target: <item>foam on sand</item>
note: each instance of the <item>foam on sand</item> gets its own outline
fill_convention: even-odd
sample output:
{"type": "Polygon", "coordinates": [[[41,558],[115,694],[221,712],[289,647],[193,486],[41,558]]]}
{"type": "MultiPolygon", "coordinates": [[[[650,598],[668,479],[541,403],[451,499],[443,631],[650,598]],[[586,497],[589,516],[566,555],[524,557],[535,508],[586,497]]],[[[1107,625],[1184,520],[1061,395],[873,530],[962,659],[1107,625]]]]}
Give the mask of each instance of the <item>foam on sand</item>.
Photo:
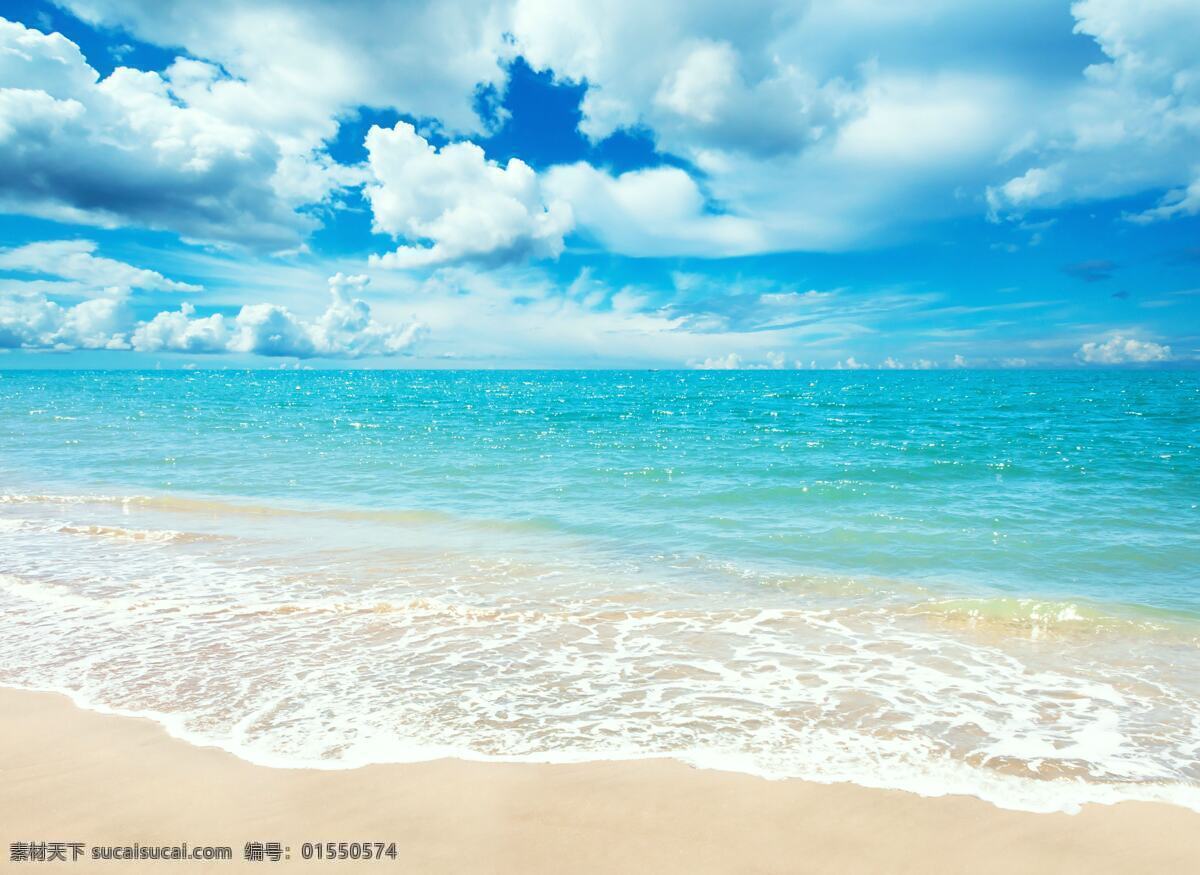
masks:
{"type": "Polygon", "coordinates": [[[1073,812],[1086,802],[1166,801],[1200,810],[1200,719],[1194,627],[1183,618],[1124,616],[1078,602],[933,598],[920,586],[792,575],[783,586],[777,577],[730,563],[627,563],[568,538],[508,530],[464,547],[464,522],[379,514],[331,520],[317,512],[261,514],[256,526],[195,506],[76,499],[8,501],[0,605],[11,620],[0,648],[0,683],[64,692],[85,708],[152,718],[182,739],[222,748],[257,764],[335,769],[446,757],[492,761],[562,762],[669,757],[706,768],[907,790],[927,795],[971,794],[1008,808],[1073,812]]]}

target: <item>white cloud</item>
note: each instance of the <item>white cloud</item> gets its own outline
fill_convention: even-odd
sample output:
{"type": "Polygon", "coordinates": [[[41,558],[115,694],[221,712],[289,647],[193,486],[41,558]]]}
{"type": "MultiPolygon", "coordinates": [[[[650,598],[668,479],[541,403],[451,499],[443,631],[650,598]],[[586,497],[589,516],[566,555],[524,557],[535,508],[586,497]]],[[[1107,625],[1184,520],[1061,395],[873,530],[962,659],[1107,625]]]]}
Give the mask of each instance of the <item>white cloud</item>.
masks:
{"type": "Polygon", "coordinates": [[[693,369],[704,370],[736,370],[742,368],[743,362],[741,356],[735,353],[730,353],[723,356],[710,357],[692,365],[693,369]]]}
{"type": "Polygon", "coordinates": [[[1171,360],[1172,354],[1170,346],[1136,339],[1117,334],[1103,342],[1097,341],[1084,343],[1076,354],[1076,358],[1083,363],[1113,365],[1117,364],[1161,362],[1171,360]]]}
{"type": "Polygon", "coordinates": [[[0,209],[108,227],[133,224],[176,231],[191,239],[248,245],[267,251],[294,249],[320,223],[298,207],[332,202],[342,188],[363,182],[362,168],[335,163],[325,149],[342,122],[363,107],[394,108],[443,129],[473,132],[487,128],[477,112],[483,88],[502,89],[511,55],[503,2],[491,0],[390,4],[269,0],[248,5],[230,0],[215,0],[200,7],[183,0],[66,0],[61,4],[97,27],[123,29],[150,43],[187,50],[159,75],[120,68],[102,81],[70,41],[5,23],[0,39],[0,105],[0,160],[14,170],[0,187],[0,209]],[[88,150],[88,162],[76,161],[80,149],[88,150]]]}
{"type": "Polygon", "coordinates": [[[1191,216],[1200,213],[1200,174],[1186,189],[1179,189],[1167,193],[1156,207],[1147,210],[1127,217],[1130,221],[1140,224],[1147,224],[1180,216],[1191,216]]]}
{"type": "Polygon", "coordinates": [[[990,217],[995,220],[1003,211],[1012,210],[1018,212],[1023,208],[1044,201],[1058,192],[1061,186],[1061,181],[1058,168],[1031,168],[1023,174],[1013,178],[1001,185],[988,187],[986,193],[990,217]]]}
{"type": "Polygon", "coordinates": [[[364,289],[368,281],[365,276],[345,276],[339,273],[329,279],[331,303],[318,318],[308,321],[298,318],[285,307],[272,304],[255,304],[243,306],[237,316],[229,318],[217,313],[207,317],[194,317],[194,307],[186,303],[176,312],[162,312],[136,329],[130,338],[133,349],[144,352],[172,351],[198,353],[231,352],[266,356],[348,358],[397,355],[407,352],[423,335],[426,326],[416,321],[403,325],[384,325],[372,318],[370,308],[364,301],[348,297],[348,292],[364,289]]]}
{"type": "Polygon", "coordinates": [[[458,0],[452,3],[426,2],[380,3],[363,0],[261,0],[252,4],[231,0],[212,0],[200,5],[188,0],[63,0],[63,5],[88,22],[123,28],[144,40],[162,46],[185,46],[192,57],[218,64],[231,74],[210,87],[204,72],[187,96],[207,112],[238,125],[254,124],[280,139],[311,146],[336,133],[336,118],[362,106],[391,107],[415,117],[436,119],[453,131],[476,132],[484,127],[474,108],[479,86],[504,87],[505,72],[501,63],[513,53],[505,38],[508,25],[507,3],[496,0],[458,0]]]}
{"type": "Polygon", "coordinates": [[[788,367],[785,353],[776,351],[767,351],[764,356],[764,360],[751,362],[744,360],[742,356],[736,353],[729,353],[723,356],[711,356],[701,360],[694,360],[687,362],[690,368],[698,370],[780,370],[788,367]]]}
{"type": "Polygon", "coordinates": [[[373,181],[364,190],[372,208],[376,230],[413,241],[430,241],[430,245],[405,245],[388,254],[371,258],[371,263],[386,267],[425,267],[469,260],[497,263],[527,257],[556,257],[563,249],[563,236],[572,226],[572,210],[563,200],[546,198],[536,174],[528,165],[514,157],[504,167],[486,158],[482,149],[470,142],[454,142],[438,150],[418,134],[412,125],[400,121],[391,129],[372,127],[365,139],[373,181]]]}
{"type": "MultiPolygon", "coordinates": [[[[587,85],[581,130],[597,140],[624,126],[650,129],[660,149],[684,156],[704,172],[706,197],[759,232],[742,244],[756,251],[862,246],[910,230],[918,222],[986,211],[995,217],[1073,202],[1186,186],[1196,178],[1192,168],[1200,137],[1200,65],[1193,47],[1200,41],[1200,9],[1190,0],[1130,4],[1124,0],[1088,0],[1072,6],[1077,32],[1094,37],[1110,61],[1082,70],[1062,8],[1029,0],[986,9],[947,2],[806,4],[752,2],[736,8],[694,3],[568,2],[518,0],[512,26],[518,46],[534,66],[587,85]]],[[[640,254],[691,253],[692,241],[650,236],[636,248],[640,254]]],[[[1145,216],[1156,220],[1192,212],[1195,198],[1177,192],[1145,216]]],[[[618,238],[619,252],[636,250],[618,238]]]]}
{"type": "Polygon", "coordinates": [[[714,214],[708,210],[705,196],[693,179],[683,170],[672,167],[660,167],[628,172],[615,176],[584,163],[552,167],[545,176],[545,187],[552,197],[570,204],[579,229],[593,236],[608,249],[628,255],[655,255],[668,253],[717,257],[762,251],[765,244],[765,233],[757,223],[735,215],[714,214]]]}
{"type": "Polygon", "coordinates": [[[342,358],[385,357],[407,353],[425,334],[426,326],[415,319],[401,325],[374,320],[369,305],[350,294],[366,288],[367,277],[338,274],[329,279],[331,301],[323,313],[311,320],[294,315],[288,308],[273,304],[248,304],[231,318],[220,313],[199,317],[193,304],[185,301],[177,311],[164,311],[143,322],[135,321],[126,296],[114,295],[94,298],[66,308],[38,293],[0,295],[0,348],[42,350],[98,349],[193,353],[241,353],[266,356],[342,358]]]}
{"type": "Polygon", "coordinates": [[[186,251],[173,256],[163,271],[185,270],[188,277],[203,277],[208,290],[193,306],[175,307],[161,314],[134,307],[138,296],[110,296],[124,301],[107,333],[66,331],[53,338],[76,291],[45,280],[0,279],[0,296],[47,310],[51,319],[38,330],[32,315],[7,323],[6,345],[36,349],[123,345],[142,353],[303,356],[309,359],[385,355],[398,350],[422,366],[586,367],[591,366],[674,367],[717,362],[732,352],[744,369],[785,367],[814,359],[823,367],[852,356],[851,364],[883,362],[888,355],[908,367],[945,366],[960,343],[971,342],[972,364],[1000,362],[1003,357],[1028,356],[1036,365],[1058,362],[1076,352],[1080,340],[1066,348],[1053,321],[1024,337],[1012,338],[1011,322],[1000,320],[994,330],[974,331],[969,342],[950,328],[975,315],[973,308],[948,307],[940,294],[897,290],[810,290],[763,277],[676,272],[661,284],[609,284],[593,269],[581,269],[573,281],[561,278],[560,269],[513,265],[485,270],[465,264],[427,272],[376,271],[368,288],[351,258],[329,266],[344,271],[325,292],[321,266],[302,261],[248,260],[242,255],[186,251]],[[259,290],[247,300],[245,289],[259,290]]]}
{"type": "Polygon", "coordinates": [[[0,295],[0,349],[128,349],[121,327],[127,317],[123,300],[116,298],[98,298],[65,308],[40,295],[0,295]]]}
{"type": "Polygon", "coordinates": [[[800,56],[779,52],[778,37],[803,19],[804,5],[752,0],[737,7],[666,0],[651,5],[628,2],[587,3],[582,0],[517,0],[510,25],[519,49],[534,66],[552,70],[561,77],[590,83],[583,102],[583,132],[598,140],[620,128],[644,125],[654,130],[664,148],[682,154],[701,148],[729,149],[760,155],[795,149],[816,138],[843,103],[841,83],[823,84],[805,70],[800,56]]]}
{"type": "Polygon", "coordinates": [[[202,290],[201,286],[172,280],[155,271],[136,267],[113,259],[95,255],[97,243],[81,239],[34,242],[23,246],[0,251],[0,270],[20,271],[62,278],[93,287],[127,291],[133,288],[164,291],[195,292],[202,290]]]}
{"type": "Polygon", "coordinates": [[[1097,41],[1107,60],[1081,71],[1077,41],[1061,6],[1023,0],[984,9],[945,0],[812,4],[757,0],[741,4],[560,0],[471,0],[393,4],[214,0],[199,7],[181,0],[63,0],[84,19],[188,52],[159,74],[120,69],[102,80],[69,41],[6,23],[0,31],[0,159],[9,171],[0,185],[0,209],[107,226],[130,223],[176,231],[189,238],[244,243],[270,251],[295,248],[318,220],[297,208],[333,200],[342,187],[373,181],[377,224],[404,244],[380,263],[427,267],[472,258],[492,264],[521,256],[554,257],[572,226],[616,251],[634,255],[714,255],[862,246],[912,232],[922,222],[987,211],[997,218],[1082,200],[1168,191],[1161,204],[1133,218],[1144,222],[1195,213],[1195,157],[1200,131],[1200,14],[1192,0],[1082,0],[1071,7],[1078,32],[1097,41]],[[431,172],[417,175],[400,161],[372,181],[361,167],[335,164],[324,149],[342,120],[364,107],[396,109],[427,127],[468,136],[489,127],[476,111],[505,87],[505,63],[518,53],[562,80],[586,83],[581,130],[596,140],[625,127],[649,130],[659,149],[685,158],[696,171],[664,168],[617,176],[586,165],[554,169],[540,178],[522,165],[494,166],[465,142],[420,154],[411,142],[387,145],[431,172]]]}
{"type": "Polygon", "coordinates": [[[365,289],[370,279],[362,275],[348,276],[338,273],[329,279],[331,303],[327,310],[308,328],[318,355],[357,357],[376,355],[389,356],[407,352],[428,330],[424,324],[415,320],[403,325],[384,325],[372,319],[370,308],[363,300],[349,297],[350,292],[365,289]]]}
{"type": "MultiPolygon", "coordinates": [[[[952,193],[966,185],[980,191],[994,172],[995,156],[1015,134],[1018,108],[1026,96],[1000,79],[969,75],[904,76],[873,73],[860,92],[859,108],[825,131],[819,140],[761,152],[692,141],[678,149],[695,163],[701,174],[667,165],[615,175],[584,163],[555,166],[544,173],[544,189],[572,206],[577,229],[611,251],[634,256],[681,255],[723,257],[782,250],[843,248],[868,242],[893,229],[901,218],[911,223],[980,209],[952,193]]],[[[722,102],[699,97],[672,78],[654,99],[705,117],[718,112],[722,102]]],[[[725,56],[726,50],[703,45],[695,51],[725,56]]],[[[734,101],[743,111],[754,102],[734,101]]]]}
{"type": "Polygon", "coordinates": [[[290,194],[281,175],[281,146],[252,123],[236,124],[183,102],[170,77],[121,67],[102,80],[73,43],[58,34],[47,35],[0,18],[0,164],[6,168],[0,179],[0,209],[53,219],[109,227],[127,223],[175,231],[192,237],[266,246],[292,244],[315,226],[314,221],[293,211],[311,198],[290,194]]]}
{"type": "Polygon", "coordinates": [[[901,361],[891,356],[887,356],[880,365],[880,369],[893,370],[929,370],[936,369],[940,366],[937,362],[927,359],[921,358],[908,362],[901,361]]]}
{"type": "Polygon", "coordinates": [[[1077,0],[1070,9],[1076,20],[1076,31],[1093,36],[1112,61],[1093,70],[1091,75],[1103,79],[1129,79],[1143,85],[1158,85],[1177,93],[1200,93],[1200,60],[1195,51],[1197,29],[1200,25],[1200,14],[1191,0],[1144,0],[1135,4],[1125,0],[1077,0]]]}
{"type": "Polygon", "coordinates": [[[1053,207],[1072,202],[1120,197],[1163,188],[1177,189],[1157,207],[1132,218],[1148,222],[1195,212],[1197,196],[1183,188],[1196,179],[1194,164],[1200,136],[1200,58],[1193,47],[1200,42],[1200,7],[1189,0],[1150,0],[1138,4],[1122,0],[1082,0],[1071,5],[1076,32],[1094,38],[1108,60],[1088,67],[1079,81],[1053,98],[1052,113],[1043,116],[1026,150],[1036,166],[989,191],[989,202],[994,212],[1009,208],[1019,217],[1028,207],[1053,207]]]}
{"type": "Polygon", "coordinates": [[[163,311],[133,331],[132,345],[136,350],[146,352],[169,351],[203,353],[228,352],[231,333],[230,320],[220,314],[214,314],[207,317],[194,317],[195,305],[185,301],[177,312],[163,311]]]}
{"type": "MultiPolygon", "coordinates": [[[[717,255],[792,249],[844,248],[870,242],[913,222],[979,211],[984,189],[996,179],[998,158],[1047,114],[1043,95],[1058,84],[1018,77],[987,62],[996,33],[1049,24],[1054,20],[1035,2],[1022,2],[991,12],[965,12],[951,3],[788,4],[763,0],[735,7],[670,1],[647,6],[630,2],[585,3],[518,0],[512,28],[519,48],[535,66],[588,85],[581,129],[597,140],[622,127],[648,127],[660,148],[687,158],[704,173],[707,203],[720,204],[715,211],[743,226],[736,244],[714,249],[717,255]]],[[[650,236],[636,250],[622,240],[620,250],[637,254],[693,254],[694,238],[650,236]]]]}
{"type": "Polygon", "coordinates": [[[737,54],[727,42],[712,42],[704,41],[692,48],[679,67],[664,78],[654,98],[654,103],[678,116],[703,124],[709,124],[716,120],[719,111],[724,109],[736,80],[737,54]]]}

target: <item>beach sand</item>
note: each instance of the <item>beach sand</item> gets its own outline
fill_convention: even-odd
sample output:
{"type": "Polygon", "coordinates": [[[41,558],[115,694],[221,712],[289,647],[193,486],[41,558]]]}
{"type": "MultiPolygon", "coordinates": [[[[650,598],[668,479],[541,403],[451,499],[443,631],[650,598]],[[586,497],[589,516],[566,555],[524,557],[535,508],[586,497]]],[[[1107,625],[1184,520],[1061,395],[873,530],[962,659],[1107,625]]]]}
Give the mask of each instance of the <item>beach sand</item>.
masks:
{"type": "Polygon", "coordinates": [[[218,749],[195,747],[173,738],[153,722],[83,711],[59,695],[0,689],[0,870],[236,872],[240,871],[362,871],[420,873],[717,872],[872,872],[1171,873],[1200,872],[1200,814],[1172,806],[1140,803],[1088,807],[1078,815],[1015,813],[966,797],[926,798],[901,792],[793,781],[767,781],[743,775],[699,770],[669,760],[553,765],[471,763],[451,760],[334,771],[275,769],[252,765],[218,749]],[[142,862],[11,863],[11,842],[80,841],[88,846],[149,844],[229,845],[233,862],[142,862]],[[305,842],[395,841],[398,858],[374,861],[303,861],[299,850],[305,842]],[[278,842],[290,848],[290,862],[243,862],[247,841],[278,842]]]}

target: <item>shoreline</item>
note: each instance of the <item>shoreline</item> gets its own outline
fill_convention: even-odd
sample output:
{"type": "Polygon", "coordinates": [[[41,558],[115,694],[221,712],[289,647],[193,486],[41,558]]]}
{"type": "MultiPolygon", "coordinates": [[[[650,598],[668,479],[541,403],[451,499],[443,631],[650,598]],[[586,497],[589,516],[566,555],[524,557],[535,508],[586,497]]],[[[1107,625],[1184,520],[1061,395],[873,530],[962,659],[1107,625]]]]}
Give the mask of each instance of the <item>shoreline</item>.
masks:
{"type": "MultiPolygon", "coordinates": [[[[233,862],[172,862],[184,871],[254,871],[263,864],[242,862],[246,841],[278,842],[291,849],[291,859],[272,868],[318,865],[300,858],[301,842],[396,842],[396,860],[337,861],[341,868],[415,872],[905,872],[1131,872],[1200,870],[1200,814],[1179,806],[1144,802],[1085,806],[1079,814],[1036,814],[1001,809],[974,797],[924,797],[901,791],[790,780],[770,781],[743,774],[696,769],[674,760],[605,761],[575,764],[485,763],[451,760],[330,770],[273,768],[251,764],[217,748],[192,746],[150,720],[84,711],[61,694],[0,688],[0,820],[5,864],[11,842],[78,841],[89,845],[225,845],[233,848],[233,862]]],[[[119,871],[121,863],[83,859],[71,871],[119,871]]]]}
{"type": "MultiPolygon", "coordinates": [[[[983,802],[1002,810],[1026,814],[1077,814],[1086,807],[1107,807],[1130,802],[1182,808],[1200,816],[1200,788],[1187,785],[1188,799],[1177,798],[1182,787],[1171,784],[1176,799],[1163,792],[1129,795],[1125,785],[1094,785],[1112,789],[1111,793],[1054,806],[1046,805],[1044,799],[1023,798],[1024,806],[1010,795],[998,799],[979,784],[967,790],[943,774],[935,777],[932,772],[922,775],[919,788],[899,782],[892,784],[871,783],[877,776],[823,779],[800,775],[772,774],[733,764],[727,756],[718,757],[719,762],[699,760],[683,752],[648,753],[637,751],[566,755],[489,756],[466,750],[442,747],[422,749],[422,753],[405,759],[292,761],[282,758],[270,758],[216,740],[195,736],[170,715],[117,709],[90,701],[69,689],[25,687],[0,684],[0,691],[65,698],[76,711],[119,719],[149,723],[188,748],[216,750],[250,766],[270,770],[344,772],[376,767],[401,767],[441,762],[453,762],[476,765],[533,766],[586,766],[602,764],[669,762],[697,771],[742,776],[773,783],[794,782],[818,786],[854,786],[865,790],[914,795],[923,798],[960,798],[983,802]]],[[[1015,778],[1026,783],[1033,779],[1015,778]]]]}

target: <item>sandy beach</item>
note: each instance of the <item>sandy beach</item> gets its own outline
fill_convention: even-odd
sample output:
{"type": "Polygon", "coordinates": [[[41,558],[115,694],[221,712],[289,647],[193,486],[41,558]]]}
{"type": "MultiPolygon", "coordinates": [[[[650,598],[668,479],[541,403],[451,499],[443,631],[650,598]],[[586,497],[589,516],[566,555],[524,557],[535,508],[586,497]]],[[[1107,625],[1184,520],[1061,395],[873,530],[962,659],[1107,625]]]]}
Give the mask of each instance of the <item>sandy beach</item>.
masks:
{"type": "MultiPolygon", "coordinates": [[[[85,846],[151,844],[227,845],[234,849],[232,862],[172,862],[172,871],[307,870],[329,862],[301,859],[302,842],[396,842],[397,859],[337,862],[337,871],[545,873],[574,872],[1034,872],[1061,873],[1183,872],[1200,870],[1200,815],[1178,807],[1141,803],[1086,807],[1079,815],[1038,815],[1003,810],[970,797],[925,798],[901,792],[792,781],[766,781],[743,775],[697,770],[672,761],[615,762],[574,765],[493,764],[447,761],[334,771],[272,769],[252,765],[220,750],[195,747],[173,738],[153,722],[86,712],[59,695],[0,689],[0,803],[5,867],[15,871],[34,866],[9,861],[13,842],[83,842],[85,846]],[[243,862],[245,842],[279,842],[290,851],[290,861],[243,862]]],[[[165,864],[84,859],[54,865],[76,871],[153,871],[165,864]]]]}

